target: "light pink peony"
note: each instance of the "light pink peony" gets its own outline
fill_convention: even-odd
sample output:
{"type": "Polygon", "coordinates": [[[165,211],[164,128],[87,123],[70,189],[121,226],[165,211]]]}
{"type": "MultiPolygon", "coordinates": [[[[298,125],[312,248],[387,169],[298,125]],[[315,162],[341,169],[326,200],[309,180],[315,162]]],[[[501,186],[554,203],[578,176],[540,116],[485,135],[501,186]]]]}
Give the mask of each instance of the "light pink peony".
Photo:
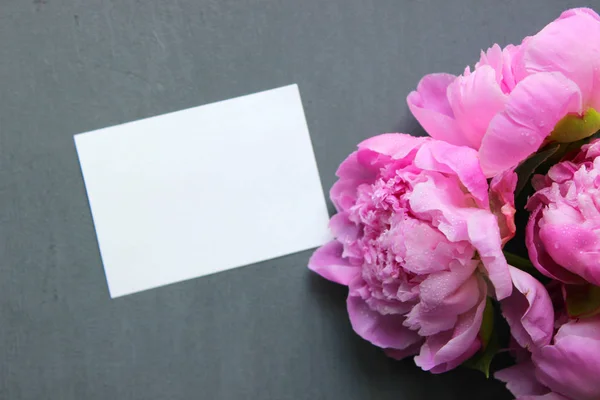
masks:
{"type": "MultiPolygon", "coordinates": [[[[488,293],[487,278],[492,283],[497,297],[501,299],[510,295],[512,288],[508,267],[501,249],[502,239],[496,216],[490,211],[487,182],[479,166],[476,151],[467,147],[459,147],[429,138],[418,138],[403,134],[385,134],[366,140],[340,166],[337,172],[339,179],[331,189],[331,197],[338,211],[329,223],[336,239],[317,250],[310,260],[309,268],[328,279],[349,286],[347,305],[352,326],[358,334],[375,345],[386,349],[390,356],[401,358],[419,353],[415,360],[422,369],[438,373],[454,368],[473,355],[481,346],[478,336],[488,293]]],[[[495,199],[511,199],[515,183],[514,174],[507,174],[493,186],[505,193],[495,193],[495,199]]],[[[501,218],[512,217],[509,206],[496,213],[501,218]]]]}
{"type": "Polygon", "coordinates": [[[431,74],[424,77],[407,99],[409,108],[427,132],[433,137],[453,144],[469,146],[479,151],[482,167],[486,176],[490,177],[515,166],[537,150],[542,144],[549,140],[568,142],[587,137],[600,128],[600,58],[600,17],[590,9],[580,8],[566,11],[534,36],[526,38],[520,46],[510,45],[503,49],[496,45],[484,52],[472,73],[468,66],[463,75],[431,74]]]}
{"type": "Polygon", "coordinates": [[[534,399],[545,400],[596,400],[600,398],[600,358],[600,315],[590,318],[569,321],[562,305],[558,310],[556,317],[549,294],[539,281],[519,270],[510,269],[516,289],[510,297],[502,302],[503,313],[510,326],[512,335],[517,343],[527,350],[527,356],[520,359],[517,365],[497,372],[494,377],[507,383],[507,388],[520,400],[534,399]]]}
{"type": "Polygon", "coordinates": [[[548,277],[567,283],[582,283],[586,281],[600,286],[600,141],[596,140],[590,144],[583,146],[580,152],[571,160],[554,165],[545,177],[535,176],[532,183],[537,191],[530,199],[526,207],[531,213],[526,232],[526,242],[531,260],[538,270],[548,277]]]}

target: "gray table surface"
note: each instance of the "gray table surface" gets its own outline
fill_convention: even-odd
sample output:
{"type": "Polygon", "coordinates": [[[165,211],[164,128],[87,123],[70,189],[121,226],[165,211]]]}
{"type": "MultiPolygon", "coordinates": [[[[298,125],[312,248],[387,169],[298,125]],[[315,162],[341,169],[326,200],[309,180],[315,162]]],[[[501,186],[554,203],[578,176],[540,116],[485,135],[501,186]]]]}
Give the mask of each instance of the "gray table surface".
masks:
{"type": "Polygon", "coordinates": [[[312,275],[306,267],[310,251],[113,300],[109,298],[85,191],[72,139],[73,134],[298,82],[325,191],[332,187],[336,167],[360,140],[378,133],[396,131],[423,133],[405,105],[405,97],[424,73],[443,71],[458,73],[478,59],[479,50],[497,42],[503,45],[535,32],[577,1],[419,0],[118,0],[0,0],[0,399],[418,399],[511,398],[502,385],[468,369],[435,376],[419,370],[411,361],[395,362],[354,334],[346,317],[344,289],[312,275]]]}

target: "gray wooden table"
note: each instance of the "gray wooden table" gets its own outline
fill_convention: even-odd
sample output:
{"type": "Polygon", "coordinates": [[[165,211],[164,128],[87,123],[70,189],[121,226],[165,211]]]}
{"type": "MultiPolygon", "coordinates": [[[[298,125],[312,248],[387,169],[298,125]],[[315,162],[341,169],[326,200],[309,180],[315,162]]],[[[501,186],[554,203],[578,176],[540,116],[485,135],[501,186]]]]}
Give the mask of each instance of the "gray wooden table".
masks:
{"type": "Polygon", "coordinates": [[[333,185],[336,166],[363,138],[386,131],[422,132],[405,105],[405,97],[423,74],[438,71],[458,72],[478,59],[479,51],[497,41],[502,45],[534,32],[578,1],[412,0],[0,0],[0,399],[311,399],[508,399],[504,386],[467,369],[436,376],[421,372],[411,361],[395,362],[353,334],[345,312],[345,289],[313,276],[306,268],[309,251],[235,270],[112,300],[107,289],[72,135],[81,132],[298,82],[325,191],[333,185]]]}

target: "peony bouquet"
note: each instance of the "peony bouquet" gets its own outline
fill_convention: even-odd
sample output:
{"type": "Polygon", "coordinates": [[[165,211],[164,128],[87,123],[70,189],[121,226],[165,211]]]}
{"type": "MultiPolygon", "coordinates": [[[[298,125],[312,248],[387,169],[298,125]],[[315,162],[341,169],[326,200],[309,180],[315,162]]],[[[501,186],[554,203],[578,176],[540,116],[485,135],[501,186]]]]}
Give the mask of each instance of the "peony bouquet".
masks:
{"type": "Polygon", "coordinates": [[[600,139],[594,139],[600,128],[600,16],[588,8],[568,10],[536,34],[502,49],[497,44],[482,53],[478,62],[459,76],[441,73],[425,76],[407,98],[408,106],[430,137],[415,137],[405,134],[384,134],[365,140],[340,166],[330,196],[338,212],[329,221],[335,240],[316,250],[308,267],[326,279],[348,286],[347,310],[354,332],[397,360],[412,356],[418,367],[439,374],[463,365],[489,373],[491,363],[498,352],[510,352],[516,364],[493,373],[519,399],[600,399],[600,139]],[[510,337],[500,334],[503,323],[509,327],[510,337]]]}

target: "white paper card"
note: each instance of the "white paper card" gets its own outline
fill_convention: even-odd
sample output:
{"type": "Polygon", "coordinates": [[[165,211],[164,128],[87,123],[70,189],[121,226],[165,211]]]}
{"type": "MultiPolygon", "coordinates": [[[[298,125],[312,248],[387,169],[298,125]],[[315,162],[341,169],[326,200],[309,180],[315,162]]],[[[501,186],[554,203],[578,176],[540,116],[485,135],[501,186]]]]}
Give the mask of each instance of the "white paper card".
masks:
{"type": "Polygon", "coordinates": [[[111,297],[116,297],[277,257],[319,246],[329,240],[328,214],[297,84],[82,134],[75,135],[75,142],[83,174],[111,297]]]}

